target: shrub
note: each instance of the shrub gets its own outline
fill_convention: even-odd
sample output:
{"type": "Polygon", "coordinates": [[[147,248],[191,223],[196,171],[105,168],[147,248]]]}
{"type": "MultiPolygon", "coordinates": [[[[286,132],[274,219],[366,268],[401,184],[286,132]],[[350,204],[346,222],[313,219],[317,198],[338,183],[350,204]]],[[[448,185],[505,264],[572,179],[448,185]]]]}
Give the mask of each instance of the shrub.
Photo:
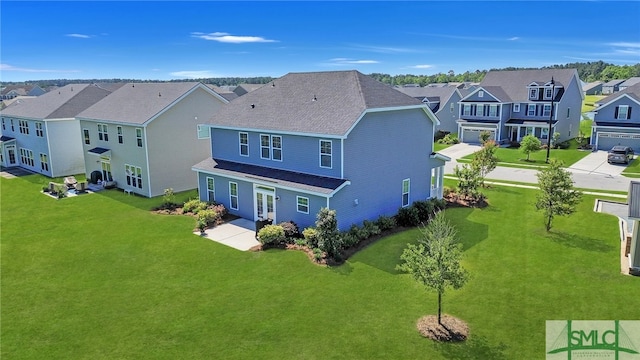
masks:
{"type": "Polygon", "coordinates": [[[220,218],[220,215],[214,210],[210,209],[205,209],[198,212],[197,217],[198,220],[203,220],[208,225],[215,225],[220,218]]]}
{"type": "Polygon", "coordinates": [[[568,141],[565,141],[558,143],[557,146],[559,149],[568,149],[570,146],[570,142],[568,141]]]}
{"type": "Polygon", "coordinates": [[[445,197],[449,195],[454,192],[455,192],[455,189],[452,187],[448,186],[444,186],[443,189],[443,194],[445,197]]]}
{"type": "Polygon", "coordinates": [[[428,222],[434,213],[434,207],[433,203],[429,200],[422,200],[420,201],[415,201],[411,206],[416,208],[418,216],[420,222],[428,222]]]}
{"type": "Polygon", "coordinates": [[[442,139],[447,135],[451,133],[449,131],[439,130],[435,133],[434,137],[434,141],[436,141],[436,142],[442,139]]]}
{"type": "Polygon", "coordinates": [[[382,232],[375,222],[364,220],[363,223],[363,231],[366,235],[365,239],[373,236],[378,235],[382,232]]]}
{"type": "Polygon", "coordinates": [[[265,225],[258,233],[258,239],[261,244],[266,245],[278,245],[282,243],[286,240],[284,229],[279,225],[265,225]]]}
{"type": "Polygon", "coordinates": [[[318,246],[317,230],[313,227],[309,227],[309,228],[304,229],[302,233],[304,238],[306,241],[308,246],[312,248],[317,248],[318,246]]]}
{"type": "Polygon", "coordinates": [[[205,210],[208,206],[208,204],[198,199],[191,199],[184,203],[183,208],[183,213],[192,213],[196,214],[201,210],[205,210]]]}
{"type": "Polygon", "coordinates": [[[342,245],[341,235],[337,228],[336,211],[326,208],[321,208],[317,215],[316,225],[318,242],[319,248],[325,252],[329,258],[339,260],[339,255],[342,245]]]}
{"type": "Polygon", "coordinates": [[[298,226],[292,221],[288,221],[290,222],[283,222],[279,224],[283,229],[285,234],[285,237],[293,243],[293,239],[300,238],[300,234],[298,226]]]}
{"type": "Polygon", "coordinates": [[[176,205],[175,202],[175,196],[174,192],[172,188],[166,188],[168,189],[164,189],[163,201],[163,205],[167,206],[171,206],[176,205]]]}
{"type": "Polygon", "coordinates": [[[313,254],[315,261],[319,262],[322,260],[323,256],[323,251],[318,248],[314,248],[313,250],[313,254]]]}
{"type": "Polygon", "coordinates": [[[442,139],[438,140],[438,143],[451,145],[459,143],[459,139],[458,139],[456,134],[454,134],[448,133],[450,134],[446,134],[442,139]]]}
{"type": "Polygon", "coordinates": [[[380,216],[376,221],[376,224],[381,231],[391,230],[392,229],[396,227],[397,225],[395,218],[382,215],[384,216],[380,216]]]}
{"type": "Polygon", "coordinates": [[[408,227],[417,226],[420,222],[420,220],[417,208],[413,206],[406,207],[400,208],[396,216],[396,220],[399,226],[408,227]]]}
{"type": "Polygon", "coordinates": [[[355,225],[356,229],[354,233],[350,228],[350,230],[342,234],[342,236],[343,244],[344,248],[348,248],[352,247],[356,245],[360,242],[360,238],[357,234],[358,229],[357,225],[354,224],[352,227],[352,230],[355,225]]]}
{"type": "Polygon", "coordinates": [[[306,239],[302,238],[298,238],[293,242],[297,245],[302,246],[306,246],[308,245],[306,239]]]}
{"type": "Polygon", "coordinates": [[[434,208],[434,213],[438,212],[445,209],[447,204],[447,203],[445,199],[431,198],[430,201],[432,201],[434,208]]]}
{"type": "Polygon", "coordinates": [[[209,205],[208,208],[214,210],[219,215],[217,220],[219,221],[220,220],[227,214],[227,210],[224,206],[223,204],[217,204],[213,205],[209,205]]]}

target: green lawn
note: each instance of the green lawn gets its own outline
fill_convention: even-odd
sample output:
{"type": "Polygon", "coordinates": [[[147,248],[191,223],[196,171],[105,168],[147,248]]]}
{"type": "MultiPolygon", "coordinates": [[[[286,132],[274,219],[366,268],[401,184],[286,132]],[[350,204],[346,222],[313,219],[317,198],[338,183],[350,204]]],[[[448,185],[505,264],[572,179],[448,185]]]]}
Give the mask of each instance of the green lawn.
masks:
{"type": "Polygon", "coordinates": [[[606,94],[605,96],[601,95],[585,95],[585,99],[583,101],[582,107],[581,111],[582,113],[591,111],[594,109],[595,105],[594,105],[597,101],[602,99],[606,97],[606,94]]]}
{"type": "Polygon", "coordinates": [[[628,177],[639,178],[640,178],[640,155],[637,155],[633,161],[626,167],[622,174],[623,175],[628,177]]]}
{"type": "Polygon", "coordinates": [[[435,142],[434,145],[434,151],[437,152],[438,152],[451,146],[453,145],[449,144],[443,144],[435,142]]]}
{"type": "MultiPolygon", "coordinates": [[[[526,155],[517,148],[509,148],[501,147],[496,150],[495,156],[501,164],[499,165],[512,165],[518,167],[545,167],[549,165],[546,162],[546,156],[547,150],[543,149],[530,154],[529,161],[526,161],[526,155]]],[[[577,149],[578,145],[575,140],[571,140],[569,149],[550,149],[550,158],[554,158],[563,161],[564,165],[568,167],[589,154],[589,151],[582,151],[577,149]]],[[[462,159],[470,162],[473,158],[475,154],[471,154],[464,157],[462,159]]]]}
{"type": "Polygon", "coordinates": [[[591,133],[593,120],[588,119],[584,119],[580,121],[580,130],[579,130],[584,136],[589,137],[591,136],[591,133]]]}
{"type": "MultiPolygon", "coordinates": [[[[509,187],[496,187],[486,191],[491,205],[484,209],[447,209],[447,216],[457,228],[464,246],[464,264],[472,278],[462,290],[445,293],[443,310],[469,322],[472,337],[464,344],[436,344],[419,336],[414,325],[420,316],[436,312],[436,294],[427,292],[407,275],[396,273],[395,266],[406,243],[415,241],[419,230],[410,230],[385,238],[355,255],[340,267],[330,268],[313,265],[302,252],[289,251],[241,252],[191,234],[193,218],[155,215],[147,211],[161,200],[127,196],[114,190],[57,201],[39,193],[43,177],[29,176],[17,179],[0,179],[1,211],[1,298],[2,344],[0,356],[4,359],[456,359],[543,359],[546,319],[640,319],[640,308],[627,300],[640,298],[640,278],[619,275],[619,244],[617,218],[592,212],[594,198],[586,196],[575,216],[556,220],[552,233],[545,233],[541,215],[533,211],[535,191],[509,187]]],[[[193,194],[179,194],[186,199],[193,194]]]]}

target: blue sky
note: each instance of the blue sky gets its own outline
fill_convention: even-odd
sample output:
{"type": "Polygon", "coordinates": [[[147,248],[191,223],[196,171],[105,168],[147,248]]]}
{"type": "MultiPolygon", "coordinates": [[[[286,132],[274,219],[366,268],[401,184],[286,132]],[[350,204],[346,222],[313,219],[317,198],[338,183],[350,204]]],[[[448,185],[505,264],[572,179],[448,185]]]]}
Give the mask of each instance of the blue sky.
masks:
{"type": "Polygon", "coordinates": [[[66,78],[70,79],[121,78],[166,80],[211,77],[281,76],[289,72],[357,69],[363,73],[412,74],[457,73],[503,67],[539,67],[548,65],[601,60],[620,65],[640,63],[640,2],[586,1],[495,1],[327,2],[293,1],[284,2],[212,1],[183,2],[173,1],[32,2],[2,0],[0,4],[0,81],[15,81],[66,78]]]}

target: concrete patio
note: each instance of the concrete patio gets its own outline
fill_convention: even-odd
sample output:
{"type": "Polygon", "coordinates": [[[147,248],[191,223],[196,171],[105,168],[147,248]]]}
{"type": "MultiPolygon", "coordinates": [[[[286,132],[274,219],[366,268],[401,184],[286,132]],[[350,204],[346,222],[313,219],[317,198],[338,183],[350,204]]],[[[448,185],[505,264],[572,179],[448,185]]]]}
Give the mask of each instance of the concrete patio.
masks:
{"type": "MultiPolygon", "coordinates": [[[[205,237],[211,240],[242,251],[246,251],[260,244],[255,237],[255,223],[247,219],[240,218],[229,222],[222,224],[210,229],[206,229],[204,237],[205,237]]],[[[198,230],[193,233],[198,236],[202,236],[198,230]]]]}

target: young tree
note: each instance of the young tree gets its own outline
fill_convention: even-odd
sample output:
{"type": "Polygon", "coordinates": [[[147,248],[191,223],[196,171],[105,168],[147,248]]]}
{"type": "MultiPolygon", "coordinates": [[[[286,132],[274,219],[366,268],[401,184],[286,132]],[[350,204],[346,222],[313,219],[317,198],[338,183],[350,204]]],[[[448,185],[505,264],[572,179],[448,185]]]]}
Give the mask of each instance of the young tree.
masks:
{"type": "Polygon", "coordinates": [[[480,132],[479,137],[481,144],[483,145],[489,140],[491,136],[491,132],[486,130],[480,132]]]}
{"type": "Polygon", "coordinates": [[[454,175],[459,179],[458,186],[458,191],[460,195],[467,199],[470,199],[474,201],[477,201],[483,198],[483,194],[479,190],[481,182],[480,175],[480,171],[478,167],[472,166],[468,164],[463,164],[462,167],[456,166],[454,169],[454,175]]]}
{"type": "Polygon", "coordinates": [[[408,244],[401,256],[402,263],[397,265],[396,269],[411,274],[415,280],[438,293],[438,321],[441,326],[442,296],[448,286],[458,290],[468,281],[468,273],[460,264],[462,253],[462,244],[456,243],[456,230],[444,216],[444,212],[440,211],[435,216],[425,227],[421,228],[421,236],[416,244],[408,244]]]}
{"type": "Polygon", "coordinates": [[[326,252],[328,257],[338,260],[340,256],[340,251],[342,247],[342,239],[337,227],[336,212],[335,210],[331,210],[327,208],[321,208],[317,215],[316,222],[316,227],[318,243],[319,248],[323,251],[326,252]]]}
{"type": "Polygon", "coordinates": [[[537,196],[536,209],[544,211],[546,227],[546,231],[550,231],[554,216],[559,215],[569,215],[575,212],[577,206],[581,200],[582,193],[574,189],[571,174],[562,168],[562,162],[556,159],[551,159],[549,167],[538,172],[537,174],[540,191],[537,196]]]}
{"type": "Polygon", "coordinates": [[[527,155],[527,159],[525,160],[529,161],[530,153],[537,151],[539,151],[542,147],[541,142],[539,139],[532,135],[527,135],[521,140],[520,145],[520,151],[526,154],[527,155]]]}
{"type": "Polygon", "coordinates": [[[487,174],[496,168],[498,160],[495,156],[495,153],[498,147],[494,140],[488,140],[483,143],[482,148],[475,153],[472,165],[478,169],[480,185],[483,187],[485,186],[484,181],[487,174]]]}

